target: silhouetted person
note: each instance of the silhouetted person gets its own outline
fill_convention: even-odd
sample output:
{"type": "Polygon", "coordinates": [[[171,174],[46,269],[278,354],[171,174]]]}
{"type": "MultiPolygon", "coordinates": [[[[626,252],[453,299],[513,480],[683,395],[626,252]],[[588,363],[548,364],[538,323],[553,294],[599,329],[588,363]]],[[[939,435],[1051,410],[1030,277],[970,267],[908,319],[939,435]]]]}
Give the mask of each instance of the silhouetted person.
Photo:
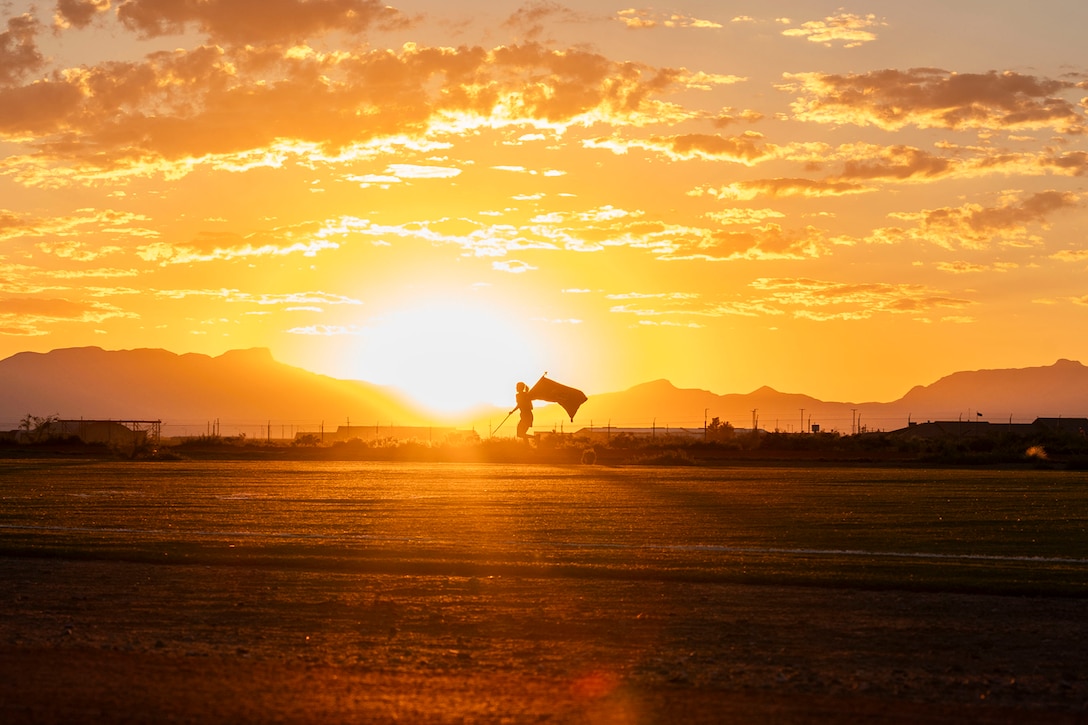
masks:
{"type": "Polygon", "coordinates": [[[516,406],[510,411],[511,415],[516,410],[520,410],[520,419],[517,428],[517,436],[520,438],[528,438],[528,429],[533,425],[533,411],[532,400],[529,393],[529,387],[523,382],[518,382],[516,388],[516,406]]]}

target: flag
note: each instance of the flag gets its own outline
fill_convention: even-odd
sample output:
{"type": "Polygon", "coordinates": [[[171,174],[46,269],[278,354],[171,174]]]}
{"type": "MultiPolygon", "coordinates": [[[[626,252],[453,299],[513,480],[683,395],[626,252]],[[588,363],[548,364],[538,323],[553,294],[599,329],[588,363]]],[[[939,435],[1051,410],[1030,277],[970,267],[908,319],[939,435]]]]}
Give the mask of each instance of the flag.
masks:
{"type": "Polygon", "coordinates": [[[543,375],[530,390],[529,395],[534,400],[540,400],[557,403],[563,407],[570,417],[572,422],[579,407],[587,400],[587,396],[581,391],[558,383],[543,375]]]}
{"type": "Polygon", "coordinates": [[[977,416],[980,417],[984,416],[983,415],[981,412],[977,412],[977,416]]]}

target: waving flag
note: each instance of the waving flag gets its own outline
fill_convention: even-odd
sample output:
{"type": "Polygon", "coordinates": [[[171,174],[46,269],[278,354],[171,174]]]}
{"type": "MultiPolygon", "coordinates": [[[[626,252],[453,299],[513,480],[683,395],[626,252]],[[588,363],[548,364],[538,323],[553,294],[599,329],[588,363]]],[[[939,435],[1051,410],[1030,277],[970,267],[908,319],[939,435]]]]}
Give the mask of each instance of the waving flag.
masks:
{"type": "Polygon", "coordinates": [[[572,422],[579,407],[587,400],[587,396],[581,391],[558,383],[543,375],[530,390],[529,395],[534,400],[558,403],[568,414],[572,422]]]}

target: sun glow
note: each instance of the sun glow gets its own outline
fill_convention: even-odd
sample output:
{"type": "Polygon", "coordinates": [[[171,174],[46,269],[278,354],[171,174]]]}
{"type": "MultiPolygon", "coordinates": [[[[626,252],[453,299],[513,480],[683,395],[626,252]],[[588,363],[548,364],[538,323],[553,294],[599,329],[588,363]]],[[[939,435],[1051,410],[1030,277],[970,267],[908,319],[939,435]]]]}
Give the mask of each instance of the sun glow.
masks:
{"type": "Polygon", "coordinates": [[[518,380],[541,373],[536,344],[513,320],[481,304],[435,299],[394,311],[372,321],[363,331],[363,346],[357,368],[359,378],[398,388],[424,407],[440,414],[458,413],[482,404],[513,405],[515,385],[518,380]]]}

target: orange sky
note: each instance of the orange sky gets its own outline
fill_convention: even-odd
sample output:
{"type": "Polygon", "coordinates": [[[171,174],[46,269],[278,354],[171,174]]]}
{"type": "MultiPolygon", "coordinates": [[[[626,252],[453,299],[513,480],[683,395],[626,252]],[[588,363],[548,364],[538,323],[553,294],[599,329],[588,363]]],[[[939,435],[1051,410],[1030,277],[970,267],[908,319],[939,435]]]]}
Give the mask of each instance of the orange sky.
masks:
{"type": "Polygon", "coordinates": [[[1082,44],[1088,5],[1067,2],[757,3],[695,2],[649,5],[331,0],[46,0],[0,3],[0,354],[90,345],[111,349],[151,347],[216,355],[235,348],[268,347],[278,360],[322,373],[397,386],[442,411],[482,402],[512,405],[514,381],[549,375],[593,395],[659,378],[720,393],[748,392],[762,385],[836,401],[886,401],[956,370],[1050,364],[1062,357],[1088,361],[1088,215],[1086,211],[1088,68],[1082,44]]]}

